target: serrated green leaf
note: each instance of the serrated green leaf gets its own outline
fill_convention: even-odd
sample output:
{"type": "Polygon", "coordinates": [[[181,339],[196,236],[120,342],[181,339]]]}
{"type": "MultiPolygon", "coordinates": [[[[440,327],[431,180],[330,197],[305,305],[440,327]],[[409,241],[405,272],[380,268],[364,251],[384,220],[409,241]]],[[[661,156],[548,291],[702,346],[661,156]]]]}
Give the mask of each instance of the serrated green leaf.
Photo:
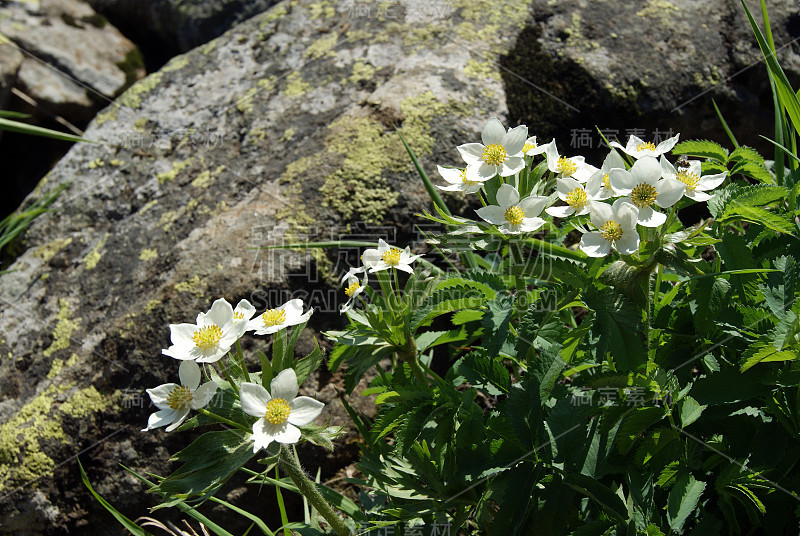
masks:
{"type": "Polygon", "coordinates": [[[642,343],[640,325],[641,313],[631,302],[611,289],[607,288],[602,291],[591,289],[584,294],[584,300],[589,308],[594,311],[592,322],[592,333],[598,339],[596,350],[599,359],[607,359],[608,353],[618,372],[634,371],[644,365],[646,357],[642,343]]]}
{"type": "Polygon", "coordinates": [[[730,153],[729,158],[730,161],[752,162],[758,165],[763,166],[765,162],[763,157],[753,148],[746,146],[740,146],[730,153]]]}
{"type": "Polygon", "coordinates": [[[705,482],[696,480],[691,474],[684,473],[679,476],[677,481],[670,492],[668,499],[667,512],[667,518],[671,529],[679,533],[683,532],[683,526],[690,515],[694,513],[698,505],[699,500],[706,486],[705,482]]]}
{"type": "Polygon", "coordinates": [[[686,395],[680,402],[680,413],[681,427],[684,428],[697,420],[708,405],[700,405],[693,397],[686,395]]]}
{"type": "Polygon", "coordinates": [[[728,151],[717,143],[709,140],[689,140],[678,143],[672,150],[672,154],[679,155],[684,155],[714,159],[725,164],[728,159],[728,151]]]}
{"type": "Polygon", "coordinates": [[[734,219],[742,219],[757,224],[762,225],[776,232],[791,234],[795,231],[795,227],[792,221],[787,218],[761,208],[743,205],[734,200],[727,205],[723,214],[719,219],[720,223],[734,219]]]}
{"type": "Polygon", "coordinates": [[[694,323],[698,332],[702,333],[706,333],[710,332],[714,325],[715,320],[720,311],[726,306],[727,300],[731,287],[730,283],[723,277],[711,277],[698,280],[692,296],[696,304],[696,309],[694,315],[694,323]]]}
{"type": "Polygon", "coordinates": [[[762,165],[757,164],[753,162],[739,162],[730,171],[730,175],[734,175],[738,174],[755,179],[761,183],[768,184],[774,184],[776,179],[770,172],[769,170],[762,165]]]}
{"type": "Polygon", "coordinates": [[[507,394],[511,386],[510,374],[503,364],[489,357],[481,355],[475,351],[463,357],[456,362],[453,367],[453,371],[462,376],[475,387],[486,389],[492,395],[507,394]],[[494,386],[497,390],[487,389],[490,386],[494,386]]]}
{"type": "Polygon", "coordinates": [[[621,499],[610,489],[593,478],[580,474],[569,473],[564,479],[564,483],[583,494],[589,497],[599,504],[605,511],[620,521],[623,521],[628,518],[627,509],[621,499]]]}
{"type": "Polygon", "coordinates": [[[490,357],[498,354],[505,342],[509,332],[509,323],[511,318],[512,308],[512,301],[507,295],[501,294],[486,304],[487,306],[482,319],[483,331],[483,340],[482,345],[490,357]]]}

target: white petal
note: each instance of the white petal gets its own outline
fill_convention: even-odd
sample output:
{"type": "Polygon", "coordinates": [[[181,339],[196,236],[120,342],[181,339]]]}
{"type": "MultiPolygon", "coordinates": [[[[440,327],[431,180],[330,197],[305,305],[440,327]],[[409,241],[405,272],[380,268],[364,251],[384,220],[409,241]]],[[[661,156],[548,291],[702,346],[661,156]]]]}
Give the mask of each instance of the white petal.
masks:
{"type": "Polygon", "coordinates": [[[677,171],[671,163],[662,155],[660,158],[660,163],[662,170],[662,177],[665,178],[675,179],[677,175],[677,171]]]}
{"type": "Polygon", "coordinates": [[[568,205],[562,206],[555,206],[549,207],[544,211],[549,215],[560,218],[565,218],[574,213],[574,209],[568,205]]]}
{"type": "Polygon", "coordinates": [[[557,178],[557,189],[558,195],[561,200],[565,201],[567,196],[570,192],[576,188],[582,187],[580,183],[573,178],[569,177],[562,178],[557,178]]]}
{"type": "Polygon", "coordinates": [[[209,381],[201,386],[193,393],[192,398],[191,407],[194,409],[205,407],[209,403],[216,393],[218,388],[217,382],[209,381]]]}
{"type": "Polygon", "coordinates": [[[583,234],[579,247],[586,254],[591,257],[602,257],[608,254],[611,250],[611,245],[609,241],[603,238],[600,232],[593,232],[595,231],[583,234]]]}
{"type": "Polygon", "coordinates": [[[703,202],[711,199],[714,195],[701,191],[696,190],[690,191],[685,191],[685,196],[690,198],[697,202],[703,202]]]}
{"type": "Polygon", "coordinates": [[[629,195],[636,183],[630,172],[622,169],[613,169],[609,171],[609,182],[613,189],[623,195],[629,195]]]}
{"type": "Polygon", "coordinates": [[[195,360],[196,356],[192,354],[192,347],[174,345],[167,349],[162,349],[162,354],[176,359],[183,360],[195,360]]]}
{"type": "Polygon", "coordinates": [[[199,386],[201,379],[201,371],[199,366],[193,361],[184,361],[180,364],[179,371],[179,375],[182,385],[187,386],[192,392],[199,386]]]}
{"type": "Polygon", "coordinates": [[[527,127],[525,125],[521,125],[509,130],[504,136],[502,144],[509,155],[515,155],[521,152],[527,139],[528,131],[527,127]]]}
{"type": "Polygon", "coordinates": [[[285,311],[285,321],[281,324],[282,326],[293,325],[299,322],[295,321],[302,316],[303,301],[300,299],[292,299],[281,306],[277,309],[285,311]]]}
{"type": "Polygon", "coordinates": [[[477,143],[469,143],[457,147],[460,154],[466,163],[469,164],[477,163],[482,161],[482,155],[485,148],[484,145],[477,143]]]}
{"type": "Polygon", "coordinates": [[[523,219],[522,225],[521,223],[518,230],[521,232],[533,232],[542,227],[547,221],[543,219],[538,217],[527,218],[527,217],[523,219]]]}
{"type": "Polygon", "coordinates": [[[236,321],[237,323],[243,320],[246,321],[251,319],[255,313],[256,309],[248,300],[242,299],[237,305],[233,312],[242,315],[242,319],[236,321]]]}
{"type": "Polygon", "coordinates": [[[467,179],[474,181],[484,182],[498,175],[503,168],[499,166],[490,165],[482,161],[480,163],[470,164],[467,167],[467,179]]]}
{"type": "Polygon", "coordinates": [[[657,182],[656,187],[657,194],[656,204],[663,208],[671,207],[673,205],[683,196],[686,186],[684,183],[675,179],[663,179],[657,182]]]}
{"type": "Polygon", "coordinates": [[[645,142],[636,136],[635,135],[631,135],[626,145],[626,151],[629,154],[633,154],[637,152],[637,148],[645,142]]]}
{"type": "Polygon", "coordinates": [[[696,190],[707,191],[715,188],[721,185],[724,181],[727,175],[726,171],[718,174],[712,175],[702,176],[699,182],[695,188],[696,190]]]}
{"type": "Polygon", "coordinates": [[[523,211],[526,218],[532,218],[540,215],[546,204],[549,197],[545,196],[529,196],[519,201],[519,206],[523,211]]]}
{"type": "Polygon", "coordinates": [[[222,297],[213,303],[211,308],[205,316],[205,320],[209,323],[213,323],[220,327],[222,327],[229,323],[233,323],[233,309],[230,303],[222,297]]]}
{"type": "Polygon", "coordinates": [[[621,253],[626,255],[630,255],[638,252],[640,239],[638,234],[635,229],[633,230],[628,230],[624,231],[622,237],[614,243],[614,247],[621,253]]]}
{"type": "Polygon", "coordinates": [[[500,121],[496,117],[492,117],[486,123],[482,131],[481,138],[485,146],[488,146],[492,144],[502,144],[506,131],[506,130],[500,121]]]}
{"type": "Polygon", "coordinates": [[[621,150],[627,154],[630,154],[627,148],[628,147],[623,147],[619,142],[615,141],[612,141],[608,144],[612,147],[617,148],[621,150]]]}
{"type": "Polygon", "coordinates": [[[292,425],[302,426],[306,425],[313,421],[321,412],[324,406],[322,402],[306,396],[300,396],[290,402],[291,411],[287,421],[292,425]]]}
{"type": "Polygon", "coordinates": [[[501,225],[506,223],[505,216],[505,210],[499,206],[493,205],[479,208],[476,212],[483,220],[495,225],[501,225]]]}
{"type": "MultiPolygon", "coordinates": [[[[612,169],[617,168],[626,169],[625,162],[616,150],[611,150],[605,159],[602,166],[602,170],[607,173],[612,169]]],[[[614,145],[615,141],[610,144],[614,145]]]]}
{"type": "Polygon", "coordinates": [[[498,190],[496,195],[497,203],[505,209],[518,204],[520,199],[519,192],[512,186],[508,184],[503,184],[498,190]]]}
{"type": "Polygon", "coordinates": [[[590,210],[590,217],[592,224],[599,228],[607,221],[613,219],[614,214],[610,205],[603,203],[593,203],[590,210]]]}
{"type": "Polygon", "coordinates": [[[274,437],[270,432],[271,428],[266,427],[268,424],[263,416],[262,418],[254,423],[252,428],[253,432],[252,438],[254,442],[253,452],[256,453],[262,448],[266,449],[271,442],[274,441],[274,437]]]}
{"type": "Polygon", "coordinates": [[[240,402],[243,410],[246,414],[257,417],[264,417],[267,404],[272,398],[265,388],[261,385],[245,382],[240,385],[240,402]]]}
{"type": "Polygon", "coordinates": [[[370,268],[381,259],[381,255],[378,250],[373,248],[374,249],[368,249],[364,251],[361,257],[361,260],[365,268],[370,268]]]}
{"type": "Polygon", "coordinates": [[[661,178],[662,171],[661,166],[656,158],[652,156],[643,156],[635,162],[630,171],[630,173],[636,184],[645,183],[655,186],[656,182],[661,178]]]}
{"type": "Polygon", "coordinates": [[[175,410],[175,414],[173,417],[173,422],[166,429],[167,432],[170,432],[174,430],[179,427],[186,418],[190,412],[190,408],[175,410]]]}
{"type": "Polygon", "coordinates": [[[665,153],[671,150],[677,143],[679,139],[680,134],[676,134],[675,136],[667,139],[659,143],[656,148],[656,153],[661,154],[665,153]]]}
{"type": "Polygon", "coordinates": [[[273,380],[272,379],[270,393],[273,398],[281,398],[287,401],[290,401],[296,397],[299,389],[296,373],[292,368],[282,370],[273,380]]]}
{"type": "Polygon", "coordinates": [[[511,156],[506,159],[502,166],[502,169],[499,174],[504,177],[510,176],[514,175],[523,169],[525,166],[524,158],[522,157],[511,156]]]}
{"type": "Polygon", "coordinates": [[[170,324],[170,338],[173,346],[186,346],[193,347],[195,344],[192,338],[198,328],[195,324],[182,323],[180,324],[170,324]]]}
{"type": "Polygon", "coordinates": [[[451,184],[462,184],[461,170],[457,168],[445,168],[441,166],[437,166],[437,170],[444,180],[451,184]]]}
{"type": "Polygon", "coordinates": [[[558,165],[559,154],[556,145],[555,138],[547,146],[545,152],[548,165],[548,169],[552,172],[559,173],[558,165]]]}
{"type": "Polygon", "coordinates": [[[612,206],[612,210],[615,215],[615,220],[621,225],[623,229],[635,229],[639,215],[639,209],[633,204],[622,199],[618,199],[612,206]]]}
{"type": "Polygon", "coordinates": [[[164,410],[171,409],[167,403],[167,399],[169,395],[175,388],[180,387],[174,383],[169,383],[167,384],[163,384],[155,388],[149,389],[146,390],[152,401],[159,409],[164,410]]]}
{"type": "Polygon", "coordinates": [[[643,226],[648,227],[657,227],[666,222],[666,215],[655,210],[649,206],[639,208],[639,214],[638,223],[643,226]]]}
{"type": "Polygon", "coordinates": [[[582,157],[572,157],[571,160],[577,165],[577,169],[572,175],[578,182],[582,183],[586,183],[593,174],[598,171],[597,168],[591,165],[584,162],[582,157]]]}
{"type": "Polygon", "coordinates": [[[270,436],[277,442],[285,444],[290,444],[297,443],[301,436],[300,430],[295,426],[285,421],[282,425],[274,425],[270,423],[265,423],[265,429],[270,436]]]}
{"type": "Polygon", "coordinates": [[[171,409],[168,410],[162,410],[154,413],[149,416],[147,426],[147,427],[141,431],[148,431],[163,426],[165,426],[171,423],[175,415],[176,411],[171,409]]]}

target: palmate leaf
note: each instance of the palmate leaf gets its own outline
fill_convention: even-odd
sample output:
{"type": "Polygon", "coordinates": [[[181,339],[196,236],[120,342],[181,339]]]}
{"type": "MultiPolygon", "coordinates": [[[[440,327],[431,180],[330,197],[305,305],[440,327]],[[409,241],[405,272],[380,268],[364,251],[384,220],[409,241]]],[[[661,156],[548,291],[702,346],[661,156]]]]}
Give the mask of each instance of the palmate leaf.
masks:
{"type": "Polygon", "coordinates": [[[511,381],[509,372],[503,364],[496,360],[488,356],[483,355],[478,352],[472,352],[459,359],[453,366],[453,372],[463,377],[474,387],[484,389],[491,395],[508,394],[511,387],[511,381]]]}
{"type": "Polygon", "coordinates": [[[676,155],[683,155],[707,158],[716,160],[724,164],[728,161],[728,151],[717,143],[709,140],[689,140],[678,143],[672,150],[672,153],[676,155]]]}

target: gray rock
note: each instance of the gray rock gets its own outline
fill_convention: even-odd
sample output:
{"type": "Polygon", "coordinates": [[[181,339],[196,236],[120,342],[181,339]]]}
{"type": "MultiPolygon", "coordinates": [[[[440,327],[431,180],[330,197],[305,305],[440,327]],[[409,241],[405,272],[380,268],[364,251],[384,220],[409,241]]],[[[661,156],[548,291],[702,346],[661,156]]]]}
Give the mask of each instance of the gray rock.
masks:
{"type": "MultiPolygon", "coordinates": [[[[621,2],[603,3],[617,18],[604,23],[590,2],[558,3],[518,0],[502,3],[461,0],[433,3],[410,0],[381,4],[296,0],[283,2],[183,56],[131,87],[93,121],[86,136],[101,143],[76,145],[41,183],[28,202],[67,180],[73,187],[26,233],[26,249],[0,281],[0,529],[25,524],[31,534],[121,532],[81,488],[71,456],[87,448],[81,458],[97,490],[131,518],[146,514],[151,501],[132,477],[120,472],[119,461],[139,471],[169,472],[168,455],[187,443],[187,434],[140,433],[151,409],[137,406],[144,389],[174,379],[178,364],[159,353],[169,342],[168,324],[189,321],[221,295],[233,302],[246,296],[262,309],[294,295],[317,309],[310,326],[315,332],[337,325],[341,292],[335,281],[359,252],[264,251],[254,247],[309,239],[384,238],[400,244],[415,241],[414,214],[430,205],[393,127],[398,125],[427,169],[459,162],[455,145],[476,139],[487,117],[530,121],[532,135],[553,132],[565,137],[564,102],[582,97],[580,110],[628,110],[628,119],[666,117],[662,127],[693,124],[683,137],[702,136],[704,125],[684,112],[667,113],[693,92],[694,72],[712,68],[672,58],[650,35],[666,36],[668,21],[649,22],[648,16],[626,13],[621,2]],[[586,44],[557,29],[574,21],[567,8],[581,14],[577,25],[586,44]],[[656,82],[633,85],[633,81],[656,76],[656,57],[666,65],[656,82]],[[611,31],[625,37],[625,44],[615,48],[611,31]],[[529,116],[538,109],[545,119],[529,116]]],[[[754,47],[703,38],[690,44],[715,60],[719,73],[735,73],[736,65],[718,62],[727,57],[757,58],[754,47]]],[[[335,422],[347,422],[328,384],[342,381],[321,371],[304,385],[305,393],[320,391],[335,422]]],[[[739,15],[732,2],[721,13],[710,0],[692,11],[692,17],[712,24],[739,15]]],[[[353,459],[319,457],[317,448],[304,453],[325,466],[323,479],[353,459]]],[[[253,490],[226,489],[243,506],[264,503],[253,490]]],[[[244,347],[256,369],[254,351],[265,342],[249,336],[244,347]]],[[[685,24],[676,34],[686,48],[694,35],[685,24]]],[[[352,456],[353,434],[339,443],[339,451],[352,456]]],[[[789,21],[793,7],[772,13],[775,21],[789,21]]],[[[744,117],[755,124],[772,111],[764,109],[744,117]]],[[[367,412],[371,404],[362,397],[353,396],[367,412]]],[[[238,518],[224,525],[235,532],[238,518]]],[[[311,346],[311,329],[302,344],[311,346]]]]}

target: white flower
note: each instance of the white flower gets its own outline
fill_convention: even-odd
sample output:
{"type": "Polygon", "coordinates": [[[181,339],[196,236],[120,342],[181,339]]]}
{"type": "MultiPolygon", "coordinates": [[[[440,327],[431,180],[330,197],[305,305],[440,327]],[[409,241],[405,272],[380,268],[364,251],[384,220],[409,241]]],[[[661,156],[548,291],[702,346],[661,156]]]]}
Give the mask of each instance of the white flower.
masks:
{"type": "Polygon", "coordinates": [[[441,166],[437,166],[438,172],[449,184],[446,186],[436,186],[443,191],[462,191],[466,193],[474,193],[481,189],[482,185],[481,182],[467,179],[466,169],[449,168],[445,168],[441,166]]]}
{"type": "Polygon", "coordinates": [[[518,190],[511,185],[503,184],[499,189],[496,195],[498,205],[490,205],[477,210],[478,215],[487,222],[497,226],[503,234],[518,234],[524,232],[533,232],[545,224],[545,220],[539,217],[548,199],[546,196],[529,196],[521,200],[518,190]]]}
{"type": "Polygon", "coordinates": [[[667,139],[661,142],[656,146],[653,142],[645,142],[636,136],[631,135],[625,147],[615,141],[611,142],[610,145],[620,149],[627,154],[637,159],[646,156],[652,156],[657,158],[663,154],[668,152],[677,144],[680,134],[678,134],[673,137],[667,139]]]}
{"type": "Polygon", "coordinates": [[[623,199],[617,199],[612,206],[602,203],[594,203],[591,208],[590,215],[592,223],[598,230],[583,234],[579,247],[590,257],[603,257],[610,252],[612,245],[622,254],[630,255],[638,251],[640,238],[636,230],[638,210],[634,205],[623,199]]]}
{"type": "Polygon", "coordinates": [[[208,313],[198,313],[195,324],[184,323],[170,325],[171,339],[172,345],[167,349],[162,350],[162,354],[181,360],[195,360],[199,363],[210,362],[215,362],[227,353],[231,347],[245,332],[245,322],[235,322],[233,307],[223,298],[215,301],[208,313]]]}
{"type": "Polygon", "coordinates": [[[686,185],[675,179],[662,179],[662,169],[657,159],[651,156],[643,156],[635,162],[630,171],[619,169],[612,169],[609,174],[611,185],[616,192],[625,196],[624,200],[633,204],[638,208],[638,223],[647,227],[656,227],[666,222],[666,215],[653,209],[652,205],[655,204],[662,208],[672,207],[683,195],[686,185]]]}
{"type": "Polygon", "coordinates": [[[608,199],[617,195],[614,191],[610,181],[609,174],[612,169],[626,169],[624,161],[617,151],[612,149],[606,157],[600,170],[596,171],[589,179],[587,189],[593,191],[597,191],[595,200],[603,200],[608,199]]]}
{"type": "Polygon", "coordinates": [[[254,331],[254,335],[265,335],[274,333],[284,328],[306,322],[310,317],[313,312],[313,308],[309,309],[306,313],[302,312],[304,302],[300,299],[292,299],[279,307],[274,309],[269,309],[257,317],[247,322],[246,327],[246,331],[254,331]]]}
{"type": "Polygon", "coordinates": [[[390,246],[383,240],[379,238],[378,248],[365,250],[361,258],[365,267],[369,268],[370,273],[389,269],[393,267],[408,273],[413,273],[412,263],[423,255],[412,255],[408,246],[403,250],[390,246]]]}
{"type": "Polygon", "coordinates": [[[558,173],[560,177],[571,177],[581,183],[586,183],[591,175],[598,171],[595,167],[586,163],[583,156],[568,157],[559,155],[554,139],[546,146],[545,151],[549,170],[554,173],[558,173]]]}
{"type": "Polygon", "coordinates": [[[234,309],[233,315],[234,319],[234,324],[238,324],[239,322],[243,322],[246,324],[252,317],[255,313],[256,309],[248,300],[242,299],[237,305],[234,309]]]}
{"type": "Polygon", "coordinates": [[[301,438],[301,431],[296,427],[309,424],[320,414],[324,404],[312,398],[304,396],[297,397],[298,391],[298,384],[295,371],[290,368],[282,371],[272,380],[270,388],[271,394],[261,385],[250,383],[242,383],[240,387],[240,402],[244,412],[259,419],[253,426],[254,453],[267,446],[273,441],[286,444],[296,443],[301,438]]]}
{"type": "Polygon", "coordinates": [[[705,192],[712,190],[722,184],[727,176],[726,172],[711,175],[701,176],[701,162],[697,160],[690,160],[688,168],[681,168],[677,170],[663,155],[660,161],[662,171],[662,176],[665,178],[678,180],[686,185],[684,195],[698,202],[706,201],[713,196],[705,192]]]}
{"type": "Polygon", "coordinates": [[[347,274],[344,275],[341,281],[343,285],[346,281],[345,293],[349,299],[340,309],[341,314],[345,313],[353,307],[356,297],[363,292],[368,282],[365,268],[361,267],[362,268],[350,268],[347,274]],[[363,277],[360,281],[356,274],[364,273],[363,277]]]}
{"type": "Polygon", "coordinates": [[[547,148],[548,144],[538,145],[537,142],[536,136],[532,136],[527,139],[522,149],[522,153],[528,156],[534,156],[545,152],[547,148]]]}
{"type": "Polygon", "coordinates": [[[201,372],[196,362],[187,360],[182,362],[179,368],[180,385],[173,383],[164,384],[152,389],[147,389],[150,398],[159,410],[149,416],[147,427],[141,431],[148,431],[159,427],[168,425],[165,431],[170,432],[177,428],[187,417],[191,409],[197,409],[206,406],[213,397],[218,387],[215,381],[210,381],[200,386],[201,372]]]}
{"type": "Polygon", "coordinates": [[[564,218],[572,214],[581,215],[588,214],[592,202],[598,199],[598,195],[600,187],[600,183],[590,184],[586,188],[573,178],[557,178],[557,193],[559,198],[568,204],[565,206],[554,206],[546,209],[547,214],[555,217],[564,218]]]}
{"type": "Polygon", "coordinates": [[[524,124],[507,131],[498,119],[494,117],[488,120],[482,131],[482,143],[465,144],[458,147],[459,152],[467,164],[466,176],[469,180],[482,182],[490,179],[497,175],[504,177],[513,175],[523,169],[525,164],[521,153],[527,137],[527,128],[524,124]]]}

